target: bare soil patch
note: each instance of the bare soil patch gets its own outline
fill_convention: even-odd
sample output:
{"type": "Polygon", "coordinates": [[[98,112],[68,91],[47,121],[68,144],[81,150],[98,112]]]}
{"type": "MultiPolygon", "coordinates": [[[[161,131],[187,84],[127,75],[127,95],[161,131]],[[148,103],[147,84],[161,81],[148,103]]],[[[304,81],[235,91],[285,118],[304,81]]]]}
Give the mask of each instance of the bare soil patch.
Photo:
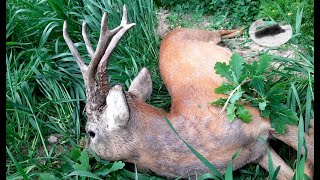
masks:
{"type": "MultiPolygon", "coordinates": [[[[248,37],[247,37],[241,36],[243,37],[235,37],[237,38],[222,40],[224,41],[218,44],[220,45],[229,48],[232,52],[236,53],[244,57],[247,62],[251,62],[258,59],[261,52],[268,50],[268,47],[264,47],[259,45],[254,42],[248,37]]],[[[171,13],[167,10],[161,9],[157,12],[157,22],[158,20],[157,34],[162,38],[171,30],[169,22],[167,18],[170,14],[171,13]]],[[[294,51],[292,50],[286,50],[276,49],[274,50],[270,50],[269,52],[270,54],[288,58],[294,58],[294,51]]],[[[203,16],[203,21],[198,23],[199,24],[194,24],[194,28],[206,29],[206,27],[210,25],[210,21],[207,20],[207,17],[203,16]]],[[[191,15],[186,14],[185,16],[180,18],[186,21],[190,21],[191,15]]]]}

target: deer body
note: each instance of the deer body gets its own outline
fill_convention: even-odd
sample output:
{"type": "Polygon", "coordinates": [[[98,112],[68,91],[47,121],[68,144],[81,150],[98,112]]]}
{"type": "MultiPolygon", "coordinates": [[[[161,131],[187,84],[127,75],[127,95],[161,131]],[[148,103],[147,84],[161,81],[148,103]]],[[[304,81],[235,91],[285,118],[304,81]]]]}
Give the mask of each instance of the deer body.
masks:
{"type": "MultiPolygon", "coordinates": [[[[182,29],[177,29],[169,33],[162,42],[160,50],[160,69],[163,80],[172,98],[172,104],[170,113],[166,115],[175,128],[181,136],[221,171],[223,172],[230,161],[233,154],[243,146],[242,152],[234,164],[234,168],[239,168],[248,162],[252,162],[262,156],[266,151],[266,144],[257,141],[257,137],[260,136],[267,140],[269,133],[268,131],[270,126],[268,121],[260,117],[256,109],[251,108],[255,118],[250,125],[237,120],[233,123],[229,123],[225,114],[218,116],[221,109],[213,106],[209,104],[210,101],[222,96],[213,93],[213,89],[221,84],[224,80],[213,72],[214,64],[219,61],[223,61],[228,62],[231,56],[231,52],[226,49],[216,45],[221,35],[217,32],[210,32],[198,30],[182,29]],[[208,39],[202,38],[201,35],[207,35],[208,39]],[[197,34],[201,36],[197,40],[197,34]],[[207,41],[211,38],[212,41],[207,41]]],[[[206,172],[206,168],[172,131],[165,122],[160,114],[156,120],[153,117],[148,120],[146,129],[153,129],[142,136],[156,140],[152,142],[146,141],[143,147],[147,147],[150,143],[160,148],[145,150],[141,152],[158,152],[155,157],[147,167],[151,167],[155,170],[163,169],[162,175],[174,177],[186,176],[192,174],[206,172]],[[169,173],[171,169],[177,169],[174,172],[169,173]]]]}
{"type": "MultiPolygon", "coordinates": [[[[251,162],[255,162],[267,169],[267,145],[266,141],[273,133],[268,119],[262,118],[258,110],[248,106],[249,110],[253,117],[252,123],[244,123],[239,120],[229,123],[225,114],[218,115],[222,108],[213,106],[208,103],[226,95],[216,94],[212,91],[225,80],[214,73],[213,68],[216,62],[229,62],[232,53],[227,49],[217,45],[223,37],[231,37],[238,31],[234,30],[229,31],[223,30],[213,32],[191,29],[179,29],[171,31],[161,42],[159,65],[162,78],[170,94],[172,101],[171,109],[169,114],[144,102],[150,97],[152,90],[152,82],[150,72],[144,67],[133,81],[127,93],[119,84],[111,88],[106,82],[107,76],[106,66],[108,57],[124,33],[135,24],[127,24],[126,7],[122,10],[124,14],[120,26],[110,31],[106,27],[106,14],[103,16],[100,39],[95,53],[85,33],[85,22],[83,32],[86,45],[92,61],[88,67],[84,64],[67,33],[66,22],[64,26],[64,37],[83,74],[86,86],[88,120],[86,127],[89,137],[87,146],[103,159],[110,160],[121,160],[128,162],[135,163],[139,170],[152,171],[159,175],[169,177],[186,177],[200,175],[209,171],[202,163],[176,135],[169,127],[163,116],[167,117],[181,137],[215,166],[220,172],[224,172],[233,155],[242,147],[241,153],[233,162],[233,170],[237,169],[251,162]],[[103,44],[103,38],[107,39],[103,44]]],[[[293,176],[293,172],[277,154],[271,150],[275,168],[281,164],[281,170],[278,179],[287,179],[293,176]]],[[[292,135],[297,134],[297,130],[291,130],[289,135],[276,137],[297,149],[297,140],[291,141],[292,135]]],[[[309,151],[313,152],[313,141],[306,135],[307,144],[309,151]]],[[[313,163],[313,153],[309,153],[308,160],[313,163]]]]}

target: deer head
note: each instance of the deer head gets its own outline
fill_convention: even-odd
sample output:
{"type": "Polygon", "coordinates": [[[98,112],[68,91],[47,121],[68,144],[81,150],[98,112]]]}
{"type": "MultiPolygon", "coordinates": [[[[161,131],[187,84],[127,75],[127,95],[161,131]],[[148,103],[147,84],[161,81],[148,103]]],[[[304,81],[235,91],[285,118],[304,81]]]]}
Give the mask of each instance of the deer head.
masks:
{"type": "Polygon", "coordinates": [[[80,55],[69,36],[67,30],[67,23],[64,21],[63,36],[81,71],[85,83],[86,95],[87,99],[86,106],[86,111],[88,118],[86,126],[86,130],[89,136],[87,146],[101,156],[109,160],[125,159],[132,151],[132,132],[128,124],[130,117],[130,109],[127,100],[129,94],[141,100],[145,100],[150,97],[152,88],[152,83],[149,71],[144,67],[133,81],[128,92],[125,93],[121,85],[116,85],[112,88],[108,82],[108,74],[107,67],[110,56],[122,37],[135,23],[128,24],[127,13],[126,7],[124,5],[121,23],[118,27],[111,30],[108,29],[107,24],[107,14],[104,12],[101,23],[101,31],[96,50],[94,51],[86,32],[86,22],[83,22],[82,29],[82,35],[91,60],[90,64],[86,65],[83,61],[80,55]]]}

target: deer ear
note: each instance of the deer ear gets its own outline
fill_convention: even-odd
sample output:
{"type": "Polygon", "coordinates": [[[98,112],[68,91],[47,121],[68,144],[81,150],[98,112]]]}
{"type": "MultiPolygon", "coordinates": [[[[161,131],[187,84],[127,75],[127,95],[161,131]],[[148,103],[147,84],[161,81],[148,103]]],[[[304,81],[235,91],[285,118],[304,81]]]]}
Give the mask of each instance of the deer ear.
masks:
{"type": "Polygon", "coordinates": [[[111,129],[116,129],[122,126],[126,126],[127,123],[129,119],[129,109],[127,103],[126,97],[123,91],[122,86],[118,85],[115,85],[109,92],[106,99],[107,107],[105,114],[107,119],[108,127],[111,129]]]}
{"type": "Polygon", "coordinates": [[[129,91],[127,92],[129,92],[140,98],[145,101],[146,100],[149,98],[150,98],[152,91],[152,81],[150,73],[148,69],[146,68],[142,68],[142,69],[135,78],[130,86],[129,91]]]}

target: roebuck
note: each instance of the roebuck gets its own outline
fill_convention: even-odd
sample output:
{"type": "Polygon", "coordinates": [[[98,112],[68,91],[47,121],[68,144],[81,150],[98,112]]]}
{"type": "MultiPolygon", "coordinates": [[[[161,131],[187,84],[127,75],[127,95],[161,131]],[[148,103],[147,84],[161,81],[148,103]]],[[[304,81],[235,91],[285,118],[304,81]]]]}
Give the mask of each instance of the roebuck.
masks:
{"type": "MultiPolygon", "coordinates": [[[[64,25],[63,32],[64,38],[81,70],[85,84],[87,100],[86,109],[88,120],[85,128],[89,137],[87,145],[98,155],[107,160],[122,160],[126,162],[135,163],[140,170],[152,171],[159,175],[169,177],[185,177],[204,174],[208,170],[174,133],[167,124],[163,116],[167,117],[180,135],[216,167],[223,174],[229,162],[238,149],[243,148],[240,154],[233,162],[233,168],[237,169],[251,162],[256,162],[264,168],[268,169],[267,144],[259,139],[268,139],[272,136],[277,138],[297,149],[297,127],[289,126],[285,135],[279,135],[271,128],[269,120],[261,117],[258,110],[248,106],[253,118],[252,123],[244,123],[239,120],[229,123],[225,114],[217,115],[222,108],[211,106],[209,102],[224,95],[216,94],[212,91],[225,80],[218,75],[214,74],[213,68],[216,62],[229,62],[232,53],[227,49],[217,45],[221,38],[234,36],[236,30],[222,30],[214,32],[192,29],[177,29],[172,31],[163,39],[160,49],[160,71],[164,82],[172,98],[171,110],[169,114],[144,102],[152,94],[152,80],[149,72],[145,67],[140,71],[126,93],[119,84],[111,88],[108,82],[108,73],[107,69],[108,59],[123,35],[135,24],[128,24],[126,7],[124,5],[121,25],[110,31],[107,26],[107,14],[103,13],[100,36],[96,50],[94,50],[86,33],[86,22],[83,23],[82,33],[88,53],[92,60],[87,67],[82,60],[76,48],[68,35],[66,21],[64,25]]],[[[275,167],[282,165],[277,179],[290,179],[293,175],[293,171],[271,148],[271,154],[275,167]]],[[[313,165],[313,139],[305,134],[308,150],[308,159],[313,165]]]]}

